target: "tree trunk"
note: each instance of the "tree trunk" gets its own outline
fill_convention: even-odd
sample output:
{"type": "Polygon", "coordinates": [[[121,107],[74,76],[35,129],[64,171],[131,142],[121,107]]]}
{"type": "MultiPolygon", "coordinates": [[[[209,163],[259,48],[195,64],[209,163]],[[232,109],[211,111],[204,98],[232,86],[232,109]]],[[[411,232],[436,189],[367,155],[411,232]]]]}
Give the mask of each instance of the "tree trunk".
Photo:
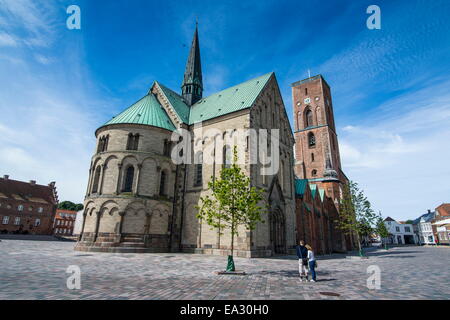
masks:
{"type": "Polygon", "coordinates": [[[360,237],[358,232],[356,232],[357,239],[359,252],[360,256],[363,256],[361,245],[360,237]]]}

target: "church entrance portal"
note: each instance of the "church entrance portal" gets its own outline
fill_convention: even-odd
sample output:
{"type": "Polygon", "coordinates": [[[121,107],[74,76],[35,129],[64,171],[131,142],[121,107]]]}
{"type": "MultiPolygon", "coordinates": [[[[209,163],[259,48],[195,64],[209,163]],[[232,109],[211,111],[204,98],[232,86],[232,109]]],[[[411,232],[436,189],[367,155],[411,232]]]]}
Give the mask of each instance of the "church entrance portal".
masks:
{"type": "Polygon", "coordinates": [[[285,221],[283,213],[280,209],[276,209],[271,212],[270,219],[270,224],[271,242],[273,254],[286,254],[286,250],[285,227],[285,221]]]}

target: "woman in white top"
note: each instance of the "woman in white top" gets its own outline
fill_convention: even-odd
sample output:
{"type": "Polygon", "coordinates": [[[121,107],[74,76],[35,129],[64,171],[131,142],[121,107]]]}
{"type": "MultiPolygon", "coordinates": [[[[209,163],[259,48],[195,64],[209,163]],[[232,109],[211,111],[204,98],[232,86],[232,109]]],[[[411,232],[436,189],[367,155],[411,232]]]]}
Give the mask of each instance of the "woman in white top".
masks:
{"type": "Polygon", "coordinates": [[[309,267],[310,272],[311,270],[311,275],[312,279],[309,281],[313,282],[316,282],[316,271],[315,273],[316,262],[315,258],[314,253],[311,246],[309,245],[304,246],[308,249],[307,255],[309,267]]]}

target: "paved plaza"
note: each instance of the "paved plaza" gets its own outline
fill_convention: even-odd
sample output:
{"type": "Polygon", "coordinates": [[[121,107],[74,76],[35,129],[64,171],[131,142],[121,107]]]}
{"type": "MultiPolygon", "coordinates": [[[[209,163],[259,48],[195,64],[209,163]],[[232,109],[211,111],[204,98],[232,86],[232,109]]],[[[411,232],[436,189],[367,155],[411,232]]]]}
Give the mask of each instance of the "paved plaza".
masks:
{"type": "Polygon", "coordinates": [[[288,257],[251,259],[235,258],[236,268],[245,271],[248,275],[217,275],[213,272],[223,270],[226,264],[226,257],[189,254],[118,254],[74,252],[74,242],[25,241],[21,240],[1,240],[0,245],[0,299],[196,299],[390,299],[450,299],[450,248],[422,247],[398,247],[387,250],[372,250],[364,260],[348,258],[344,255],[321,256],[318,261],[318,283],[300,283],[298,275],[298,263],[295,257],[288,257]],[[65,272],[70,265],[78,265],[81,271],[81,290],[69,290],[66,285],[67,278],[71,275],[65,272]],[[370,265],[377,265],[381,271],[381,290],[370,290],[367,286],[367,279],[370,275],[367,271],[370,265]]]}

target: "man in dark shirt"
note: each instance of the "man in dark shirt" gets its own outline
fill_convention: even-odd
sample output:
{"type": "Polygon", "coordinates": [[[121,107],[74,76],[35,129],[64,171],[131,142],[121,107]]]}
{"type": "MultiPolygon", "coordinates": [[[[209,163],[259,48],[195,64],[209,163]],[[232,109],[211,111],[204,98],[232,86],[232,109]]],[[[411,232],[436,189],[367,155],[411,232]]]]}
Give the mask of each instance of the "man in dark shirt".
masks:
{"type": "Polygon", "coordinates": [[[299,268],[300,280],[302,281],[306,280],[307,282],[307,275],[308,273],[307,268],[308,262],[307,257],[307,253],[308,251],[303,240],[301,240],[299,244],[296,248],[297,255],[299,260],[299,268]]]}

